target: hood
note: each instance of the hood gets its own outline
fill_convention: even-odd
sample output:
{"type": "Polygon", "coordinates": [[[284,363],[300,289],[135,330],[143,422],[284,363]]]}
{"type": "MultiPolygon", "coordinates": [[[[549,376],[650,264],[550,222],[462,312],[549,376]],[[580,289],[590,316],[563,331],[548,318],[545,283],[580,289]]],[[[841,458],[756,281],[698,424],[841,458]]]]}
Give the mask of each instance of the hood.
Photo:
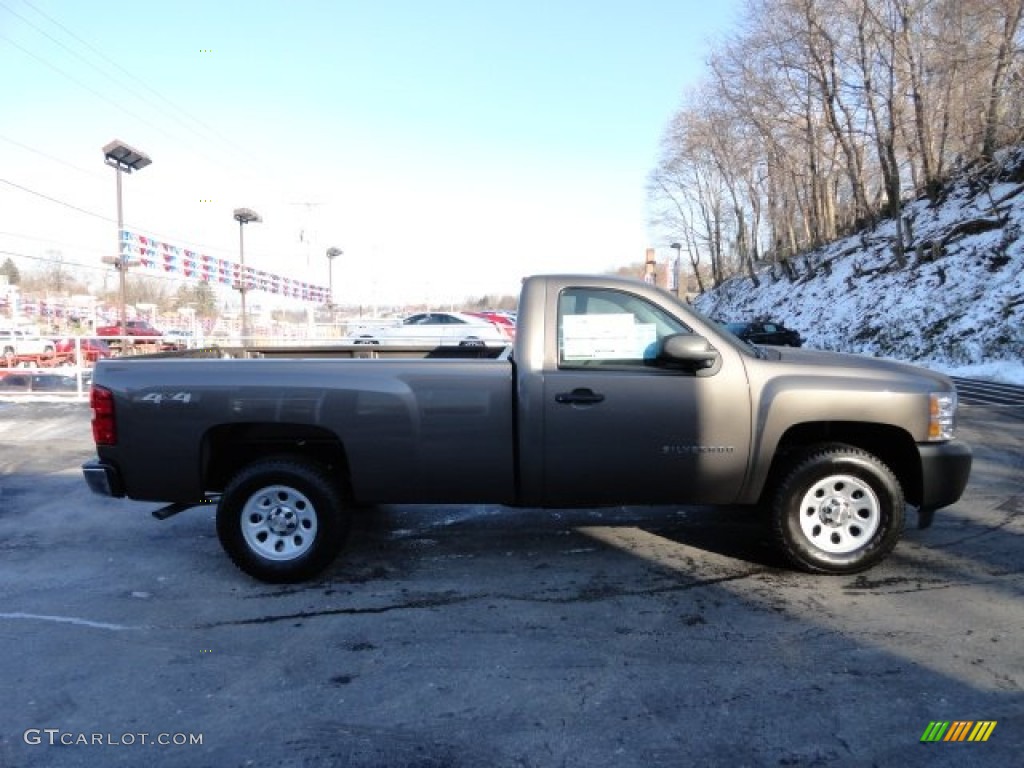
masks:
{"type": "Polygon", "coordinates": [[[826,371],[830,369],[833,374],[852,375],[874,380],[900,381],[925,386],[931,391],[955,390],[952,380],[944,374],[905,362],[883,358],[878,358],[861,355],[800,348],[772,348],[777,354],[768,358],[785,364],[810,367],[826,371]]]}

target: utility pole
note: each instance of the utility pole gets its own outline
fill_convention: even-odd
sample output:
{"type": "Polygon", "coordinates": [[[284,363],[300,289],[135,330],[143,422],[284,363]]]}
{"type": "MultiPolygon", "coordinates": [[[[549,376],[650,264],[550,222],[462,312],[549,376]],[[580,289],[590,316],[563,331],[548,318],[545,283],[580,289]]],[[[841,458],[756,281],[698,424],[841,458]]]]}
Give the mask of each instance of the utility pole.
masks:
{"type": "Polygon", "coordinates": [[[303,206],[306,212],[306,216],[299,232],[299,242],[304,244],[306,265],[306,274],[309,278],[309,272],[312,265],[311,260],[312,246],[315,239],[315,229],[311,224],[310,219],[314,208],[324,205],[324,203],[318,202],[293,202],[289,205],[298,206],[303,206]]]}

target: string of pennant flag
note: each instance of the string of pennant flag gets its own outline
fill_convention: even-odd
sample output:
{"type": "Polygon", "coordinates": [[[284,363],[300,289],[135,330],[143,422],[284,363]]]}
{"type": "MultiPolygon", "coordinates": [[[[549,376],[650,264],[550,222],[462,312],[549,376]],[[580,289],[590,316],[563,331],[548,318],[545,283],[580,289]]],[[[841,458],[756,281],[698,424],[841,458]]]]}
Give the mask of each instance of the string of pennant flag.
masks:
{"type": "Polygon", "coordinates": [[[247,290],[260,290],[288,297],[314,302],[325,303],[330,300],[329,288],[255,269],[247,265],[243,268],[238,262],[222,259],[156,240],[124,229],[121,233],[121,257],[137,261],[141,267],[213,283],[235,287],[244,284],[247,290]]]}

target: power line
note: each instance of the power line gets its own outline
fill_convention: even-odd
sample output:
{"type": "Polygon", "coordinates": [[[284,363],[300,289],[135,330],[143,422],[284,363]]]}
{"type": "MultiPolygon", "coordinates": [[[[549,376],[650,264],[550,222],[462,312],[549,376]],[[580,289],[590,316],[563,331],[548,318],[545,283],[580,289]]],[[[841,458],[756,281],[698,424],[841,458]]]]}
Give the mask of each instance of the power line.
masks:
{"type": "Polygon", "coordinates": [[[66,202],[5,179],[0,178],[0,183],[6,184],[25,192],[77,211],[84,214],[97,218],[107,222],[111,222],[116,224],[116,220],[110,218],[94,212],[66,202]]]}
{"type": "Polygon", "coordinates": [[[132,112],[119,103],[107,97],[74,77],[62,69],[40,57],[5,35],[0,35],[0,39],[12,46],[31,58],[61,75],[102,101],[168,137],[175,138],[158,125],[132,112]]]}
{"type": "MultiPolygon", "coordinates": [[[[102,68],[0,0],[0,7],[29,26],[36,32],[104,77],[121,83],[123,90],[134,98],[159,109],[187,131],[204,142],[212,138],[228,149],[234,159],[242,158],[237,140],[230,141],[207,124],[192,115],[161,94],[72,30],[27,0],[21,1],[40,17],[84,48],[90,56],[122,74],[124,79],[102,68]],[[139,86],[125,86],[126,78],[135,83],[172,108],[169,113],[139,92],[139,86]],[[182,120],[181,115],[202,130],[182,120]]],[[[72,83],[103,102],[117,107],[119,111],[155,129],[175,142],[183,139],[153,123],[105,95],[42,56],[33,52],[6,35],[0,34],[0,41],[4,41],[39,63],[58,73],[72,83]]],[[[267,187],[281,187],[266,176],[251,173],[252,166],[248,159],[232,168],[224,162],[224,154],[209,155],[205,149],[197,148],[198,154],[234,175],[243,175],[267,187]]],[[[112,219],[10,181],[0,179],[4,183],[28,193],[82,213],[110,222],[112,219]]],[[[133,227],[134,231],[208,251],[230,253],[228,248],[210,246],[172,235],[147,231],[133,227]]],[[[99,175],[16,140],[1,136],[6,141],[25,150],[50,159],[98,179],[99,175]]],[[[313,204],[306,203],[308,215],[313,204]]],[[[306,257],[307,265],[310,259],[307,251],[306,257]]]]}
{"type": "MultiPolygon", "coordinates": [[[[19,252],[0,249],[0,255],[16,257],[33,261],[46,262],[53,261],[53,257],[39,256],[35,256],[19,252]]],[[[112,268],[104,265],[92,265],[79,262],[67,261],[62,260],[61,265],[66,266],[96,271],[101,271],[112,268]]]]}
{"type": "MultiPolygon", "coordinates": [[[[237,139],[229,140],[214,128],[175,103],[71,30],[27,0],[23,3],[52,25],[77,42],[98,59],[121,74],[123,78],[102,69],[2,2],[0,6],[24,22],[49,40],[88,65],[102,76],[120,83],[124,92],[154,109],[160,110],[163,117],[171,119],[202,142],[214,140],[238,161],[233,167],[224,162],[224,153],[210,153],[201,146],[194,145],[187,139],[175,135],[145,119],[120,104],[115,105],[123,112],[158,130],[164,136],[183,143],[210,164],[216,165],[234,175],[242,175],[258,183],[273,187],[273,180],[253,174],[249,156],[240,151],[237,139]],[[139,87],[153,95],[162,105],[155,102],[139,92],[139,87]],[[128,85],[124,78],[131,81],[136,85],[128,85]]],[[[43,60],[7,38],[8,42],[47,66],[59,72],[76,84],[109,103],[114,103],[52,64],[43,60]]]]}
{"type": "MultiPolygon", "coordinates": [[[[195,129],[187,125],[178,115],[184,115],[231,151],[237,153],[237,141],[228,140],[215,129],[192,115],[122,66],[77,34],[27,0],[22,0],[26,5],[53,25],[78,42],[99,58],[128,78],[144,88],[173,110],[169,115],[194,133],[195,129]]],[[[80,58],[83,58],[23,17],[11,11],[54,42],[80,58]]],[[[149,103],[154,104],[144,97],[138,96],[149,103]]],[[[0,1],[0,6],[6,5],[0,1]]],[[[94,64],[93,69],[99,69],[94,64]]]]}
{"type": "MultiPolygon", "coordinates": [[[[6,184],[19,190],[57,204],[116,225],[117,220],[85,209],[0,177],[0,183],[6,184]]],[[[197,249],[225,253],[232,253],[231,249],[207,245],[179,236],[136,227],[130,227],[126,226],[126,230],[144,234],[151,237],[189,245],[197,249]]]]}
{"type": "Polygon", "coordinates": [[[38,149],[15,140],[0,134],[0,139],[33,153],[68,167],[81,173],[92,177],[98,179],[102,178],[100,174],[80,167],[74,164],[38,149]]]}
{"type": "Polygon", "coordinates": [[[75,249],[83,251],[90,251],[95,253],[105,255],[108,249],[101,249],[85,246],[79,243],[72,243],[61,241],[14,232],[8,232],[0,231],[0,237],[7,237],[38,242],[54,246],[58,246],[75,249]]]}

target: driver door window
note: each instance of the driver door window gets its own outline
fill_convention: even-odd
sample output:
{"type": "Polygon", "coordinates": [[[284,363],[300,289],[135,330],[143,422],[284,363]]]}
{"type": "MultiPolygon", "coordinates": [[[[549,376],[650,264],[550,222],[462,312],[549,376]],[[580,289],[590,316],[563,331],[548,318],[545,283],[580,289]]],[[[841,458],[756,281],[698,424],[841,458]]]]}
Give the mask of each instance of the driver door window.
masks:
{"type": "Polygon", "coordinates": [[[594,368],[634,370],[656,365],[659,345],[664,336],[690,331],[683,323],[646,299],[617,290],[585,288],[572,288],[564,291],[559,297],[558,314],[558,365],[560,369],[594,368]]]}

